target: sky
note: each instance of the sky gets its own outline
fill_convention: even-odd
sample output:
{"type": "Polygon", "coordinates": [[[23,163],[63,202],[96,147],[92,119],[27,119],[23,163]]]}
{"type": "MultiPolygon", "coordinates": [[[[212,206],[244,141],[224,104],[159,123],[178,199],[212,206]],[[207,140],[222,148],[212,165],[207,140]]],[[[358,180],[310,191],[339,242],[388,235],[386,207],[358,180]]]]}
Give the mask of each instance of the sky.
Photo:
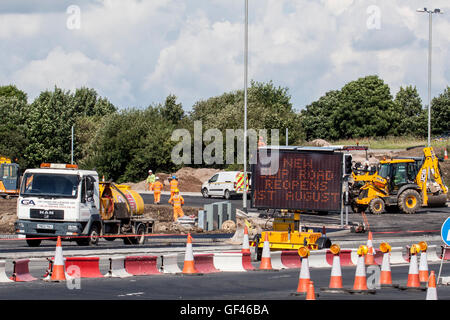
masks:
{"type": "MultiPolygon", "coordinates": [[[[30,103],[44,90],[53,90],[54,86],[73,91],[80,87],[94,88],[102,97],[106,97],[119,108],[144,108],[152,104],[162,103],[168,95],[175,94],[185,110],[190,111],[195,102],[244,88],[244,50],[245,0],[0,0],[0,85],[13,84],[27,93],[30,103]]],[[[348,82],[369,75],[377,75],[389,85],[393,97],[401,86],[416,86],[424,104],[428,98],[428,14],[415,12],[419,8],[440,8],[445,14],[433,15],[432,96],[438,96],[450,83],[450,0],[249,0],[248,47],[248,81],[271,82],[276,86],[288,88],[294,109],[300,110],[331,90],[339,90],[348,82]]]]}

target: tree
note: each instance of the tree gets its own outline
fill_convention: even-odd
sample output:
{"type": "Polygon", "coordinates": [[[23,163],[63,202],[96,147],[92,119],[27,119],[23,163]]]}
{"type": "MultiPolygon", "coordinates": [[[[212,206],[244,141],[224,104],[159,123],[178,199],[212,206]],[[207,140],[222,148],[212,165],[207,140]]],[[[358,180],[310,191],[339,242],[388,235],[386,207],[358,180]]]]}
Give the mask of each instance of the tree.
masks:
{"type": "Polygon", "coordinates": [[[431,130],[432,134],[438,135],[450,131],[450,88],[448,85],[443,93],[436,97],[432,99],[431,106],[431,130]]]}
{"type": "Polygon", "coordinates": [[[14,98],[26,104],[27,102],[27,94],[21,90],[20,90],[14,85],[8,85],[6,86],[0,86],[0,97],[7,98],[14,98]]]}
{"type": "Polygon", "coordinates": [[[169,95],[166,99],[164,105],[159,105],[158,108],[160,113],[165,120],[169,121],[174,124],[177,124],[184,118],[185,114],[181,103],[177,104],[176,102],[177,98],[175,95],[169,95]]]}
{"type": "Polygon", "coordinates": [[[24,124],[23,125],[26,106],[26,102],[22,99],[19,100],[13,97],[0,97],[0,155],[8,157],[14,161],[19,163],[19,165],[23,168],[27,166],[27,161],[22,155],[28,143],[26,136],[26,128],[24,124]]]}
{"type": "Polygon", "coordinates": [[[389,86],[382,81],[378,76],[368,76],[348,83],[341,89],[338,108],[334,110],[333,119],[333,126],[338,130],[340,138],[379,137],[386,136],[390,130],[392,125],[391,121],[396,118],[395,113],[395,109],[390,92],[389,86]]]}
{"type": "MultiPolygon", "coordinates": [[[[248,129],[260,130],[265,129],[270,136],[270,129],[279,129],[280,141],[284,141],[286,128],[289,128],[289,142],[298,141],[302,136],[300,120],[300,116],[293,108],[290,95],[287,88],[277,87],[271,82],[263,83],[251,81],[251,85],[248,89],[247,124],[248,129]]],[[[191,127],[193,121],[201,121],[203,130],[214,129],[220,130],[225,144],[226,130],[231,129],[235,130],[244,128],[244,90],[237,90],[239,91],[228,92],[221,95],[204,100],[196,102],[189,116],[191,123],[191,127]]]]}
{"type": "Polygon", "coordinates": [[[166,121],[156,107],[150,106],[145,110],[132,109],[122,110],[117,113],[113,113],[102,118],[97,130],[88,147],[86,155],[81,162],[81,167],[96,168],[100,175],[118,182],[143,180],[146,176],[148,169],[152,168],[153,172],[162,171],[169,171],[174,169],[174,165],[171,161],[171,152],[175,143],[170,140],[171,135],[176,125],[166,121]]]}
{"type": "Polygon", "coordinates": [[[396,119],[392,122],[398,124],[391,127],[391,134],[397,136],[425,136],[426,132],[426,113],[422,106],[422,102],[416,88],[417,87],[407,86],[406,88],[400,87],[394,101],[396,109],[396,119]]]}
{"type": "Polygon", "coordinates": [[[339,138],[339,133],[333,125],[333,114],[335,114],[335,110],[339,106],[340,92],[335,90],[328,92],[317,101],[313,102],[301,111],[302,119],[302,125],[304,129],[306,140],[310,141],[314,139],[328,139],[335,140],[339,138]]]}

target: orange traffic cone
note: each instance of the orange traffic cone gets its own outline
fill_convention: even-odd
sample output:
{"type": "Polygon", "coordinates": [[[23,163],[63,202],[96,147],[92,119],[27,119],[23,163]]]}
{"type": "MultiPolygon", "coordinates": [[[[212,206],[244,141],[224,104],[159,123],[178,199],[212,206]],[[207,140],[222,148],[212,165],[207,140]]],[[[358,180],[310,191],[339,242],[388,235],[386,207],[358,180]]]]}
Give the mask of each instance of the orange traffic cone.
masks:
{"type": "Polygon", "coordinates": [[[331,253],[333,253],[333,260],[330,279],[329,286],[328,288],[321,288],[321,291],[325,291],[333,293],[338,293],[343,291],[343,284],[341,266],[339,252],[340,254],[340,249],[339,245],[335,244],[333,244],[330,248],[331,253]]]}
{"type": "Polygon", "coordinates": [[[297,290],[294,294],[295,295],[303,294],[307,293],[308,288],[310,280],[309,263],[308,259],[309,253],[309,249],[306,247],[301,247],[298,251],[301,258],[301,267],[299,276],[299,280],[297,290]]]}
{"type": "Polygon", "coordinates": [[[248,230],[247,226],[245,226],[244,231],[244,235],[242,247],[242,253],[250,253],[249,241],[248,230]]]}
{"type": "Polygon", "coordinates": [[[264,245],[263,248],[259,270],[273,270],[272,268],[270,252],[270,244],[268,238],[268,232],[266,232],[265,235],[264,245]]]}
{"type": "Polygon", "coordinates": [[[185,253],[185,257],[184,264],[182,272],[184,274],[195,274],[199,272],[195,269],[195,267],[192,245],[192,238],[190,234],[191,233],[188,233],[187,240],[187,244],[185,253]]]}
{"type": "Polygon", "coordinates": [[[53,281],[62,281],[66,280],[64,266],[64,260],[62,252],[61,239],[60,235],[59,237],[58,235],[57,242],[55,253],[54,264],[53,262],[52,272],[50,280],[53,281]]]}
{"type": "Polygon", "coordinates": [[[427,291],[426,300],[438,300],[437,293],[436,284],[436,280],[434,271],[431,271],[430,274],[428,281],[428,286],[427,291]]]}
{"type": "Polygon", "coordinates": [[[383,253],[383,257],[380,276],[380,286],[383,287],[393,287],[392,278],[390,263],[390,257],[391,247],[388,243],[384,242],[380,244],[380,251],[384,252],[383,253]]]}
{"type": "Polygon", "coordinates": [[[358,253],[358,257],[354,283],[353,290],[357,291],[361,291],[368,290],[367,283],[365,267],[364,260],[368,250],[367,246],[360,246],[357,253],[358,253]]]}
{"type": "Polygon", "coordinates": [[[365,258],[365,264],[368,265],[376,265],[374,258],[375,252],[372,241],[373,239],[372,233],[370,230],[369,233],[367,243],[368,252],[365,258]]]}
{"type": "Polygon", "coordinates": [[[314,285],[313,281],[309,281],[307,288],[306,299],[307,300],[316,300],[315,290],[314,289],[314,285]]]}
{"type": "Polygon", "coordinates": [[[427,283],[428,281],[428,272],[427,253],[427,243],[424,241],[422,241],[418,244],[421,250],[419,268],[419,281],[422,283],[427,283]]]}
{"type": "Polygon", "coordinates": [[[339,255],[340,249],[338,245],[332,245],[330,249],[334,254],[330,280],[329,287],[329,288],[338,289],[342,289],[343,287],[342,278],[342,274],[340,261],[340,257],[339,255]],[[334,248],[332,247],[335,246],[334,248]]]}
{"type": "Polygon", "coordinates": [[[444,150],[444,160],[448,160],[448,155],[446,147],[444,150]]]}
{"type": "Polygon", "coordinates": [[[416,244],[415,244],[411,246],[410,251],[411,255],[409,268],[408,277],[406,288],[419,288],[420,286],[420,282],[418,268],[417,253],[420,252],[420,247],[416,244]]]}

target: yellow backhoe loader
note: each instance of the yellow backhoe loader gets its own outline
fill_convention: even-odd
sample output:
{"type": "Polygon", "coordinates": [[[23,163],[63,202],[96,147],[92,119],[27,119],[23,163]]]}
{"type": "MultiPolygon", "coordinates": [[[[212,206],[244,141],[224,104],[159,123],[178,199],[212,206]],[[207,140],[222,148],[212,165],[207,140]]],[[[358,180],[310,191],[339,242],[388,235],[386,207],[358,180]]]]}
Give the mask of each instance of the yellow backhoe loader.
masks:
{"type": "Polygon", "coordinates": [[[445,205],[447,197],[448,189],[444,184],[439,167],[439,160],[430,146],[423,149],[424,155],[422,161],[410,158],[403,158],[380,161],[377,173],[366,178],[368,179],[360,191],[358,197],[354,200],[353,205],[358,212],[367,210],[374,214],[380,214],[386,211],[386,207],[397,207],[402,213],[414,213],[422,206],[440,206],[445,205]]]}

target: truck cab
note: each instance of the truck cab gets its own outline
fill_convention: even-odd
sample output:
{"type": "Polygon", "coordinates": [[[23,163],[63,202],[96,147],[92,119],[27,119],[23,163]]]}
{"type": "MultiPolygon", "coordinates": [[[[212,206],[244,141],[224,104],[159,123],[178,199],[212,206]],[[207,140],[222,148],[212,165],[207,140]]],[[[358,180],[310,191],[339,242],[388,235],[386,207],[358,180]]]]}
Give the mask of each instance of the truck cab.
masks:
{"type": "Polygon", "coordinates": [[[100,214],[99,179],[96,171],[86,170],[79,170],[76,165],[56,164],[43,164],[39,169],[29,169],[24,172],[17,205],[17,220],[15,224],[16,233],[25,237],[29,246],[39,246],[41,242],[41,237],[53,238],[57,236],[78,236],[83,235],[88,236],[75,239],[79,245],[86,245],[98,241],[102,226],[100,214]]]}

